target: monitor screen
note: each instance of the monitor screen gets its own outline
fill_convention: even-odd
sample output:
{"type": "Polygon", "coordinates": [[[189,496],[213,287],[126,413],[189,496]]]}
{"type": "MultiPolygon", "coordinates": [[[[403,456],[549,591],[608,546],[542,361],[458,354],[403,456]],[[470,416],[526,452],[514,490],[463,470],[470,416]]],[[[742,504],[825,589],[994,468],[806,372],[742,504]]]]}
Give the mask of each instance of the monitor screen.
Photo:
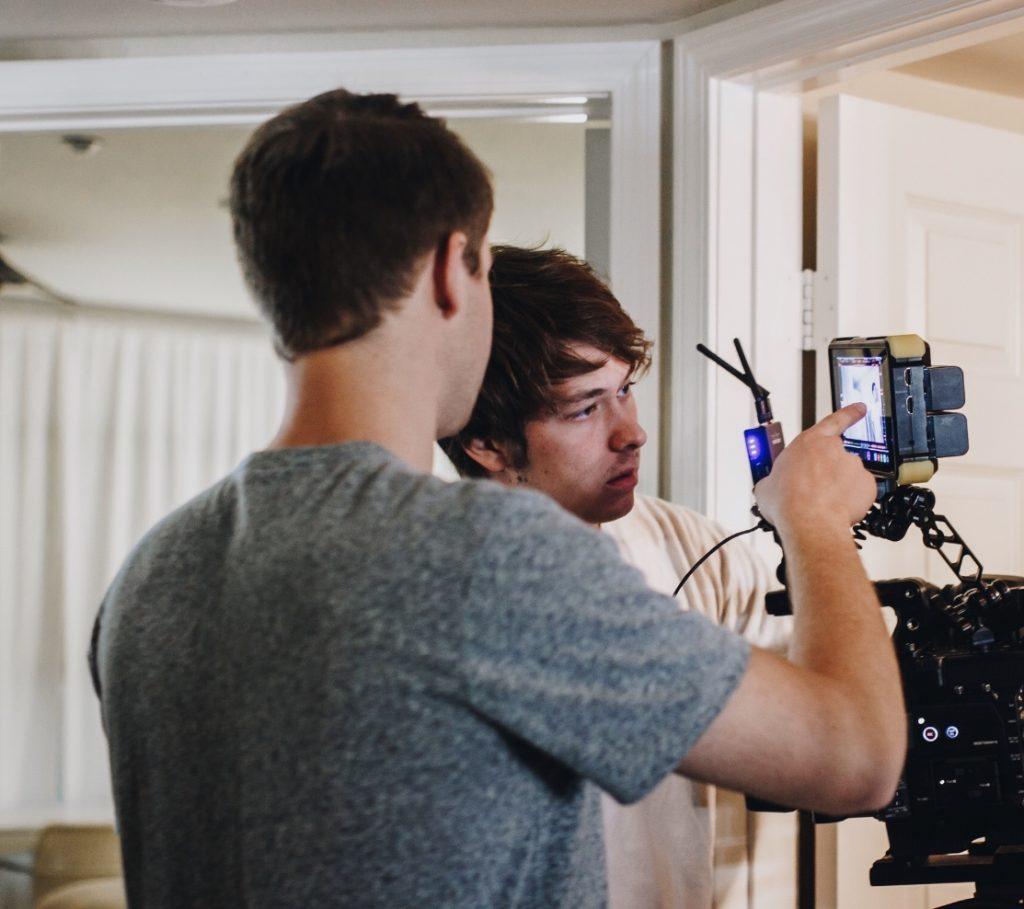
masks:
{"type": "Polygon", "coordinates": [[[882,356],[869,356],[836,356],[835,363],[838,373],[839,408],[858,402],[866,405],[867,411],[865,418],[847,430],[843,436],[845,447],[861,456],[865,461],[883,464],[890,463],[886,430],[885,390],[882,375],[882,356]]]}

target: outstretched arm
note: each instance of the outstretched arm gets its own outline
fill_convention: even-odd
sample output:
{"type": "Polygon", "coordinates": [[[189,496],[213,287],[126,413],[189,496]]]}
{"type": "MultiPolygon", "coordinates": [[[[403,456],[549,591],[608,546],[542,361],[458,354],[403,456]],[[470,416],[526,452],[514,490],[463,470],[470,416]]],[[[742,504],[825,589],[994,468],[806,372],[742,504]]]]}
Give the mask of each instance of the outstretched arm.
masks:
{"type": "Polygon", "coordinates": [[[906,753],[906,725],[899,674],[878,601],[859,559],[848,527],[865,513],[874,497],[874,482],[855,456],[844,452],[839,435],[864,415],[863,405],[850,405],[800,435],[781,456],[772,473],[755,491],[763,514],[778,528],[786,554],[794,614],[793,638],[789,661],[755,648],[746,673],[727,704],[678,766],[681,773],[788,805],[839,814],[878,808],[891,800],[906,753]]]}

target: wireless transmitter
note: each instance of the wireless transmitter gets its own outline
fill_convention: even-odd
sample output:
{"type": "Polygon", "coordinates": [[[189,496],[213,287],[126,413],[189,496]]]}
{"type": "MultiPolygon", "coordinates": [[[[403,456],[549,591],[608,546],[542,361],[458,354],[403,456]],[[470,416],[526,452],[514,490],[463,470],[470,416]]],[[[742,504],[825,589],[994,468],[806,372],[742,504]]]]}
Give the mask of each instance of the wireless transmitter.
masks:
{"type": "Polygon", "coordinates": [[[698,351],[745,384],[752,391],[759,426],[744,430],[745,447],[750,465],[754,485],[769,475],[775,462],[785,445],[782,424],[774,420],[769,400],[769,392],[757,383],[738,338],[734,338],[734,343],[743,371],[738,370],[702,344],[697,344],[698,351]]]}

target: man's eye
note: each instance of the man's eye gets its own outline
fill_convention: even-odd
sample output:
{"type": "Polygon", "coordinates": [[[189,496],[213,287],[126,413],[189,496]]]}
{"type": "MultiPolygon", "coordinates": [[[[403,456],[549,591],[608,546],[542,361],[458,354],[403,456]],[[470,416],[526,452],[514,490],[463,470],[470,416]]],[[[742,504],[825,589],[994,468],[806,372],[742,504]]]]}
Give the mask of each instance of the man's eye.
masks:
{"type": "Polygon", "coordinates": [[[622,397],[627,397],[631,392],[632,387],[635,385],[635,382],[631,381],[624,384],[620,389],[618,394],[622,397]]]}
{"type": "Polygon", "coordinates": [[[572,420],[584,419],[594,412],[596,409],[596,404],[593,404],[581,410],[570,414],[569,417],[572,420]]]}

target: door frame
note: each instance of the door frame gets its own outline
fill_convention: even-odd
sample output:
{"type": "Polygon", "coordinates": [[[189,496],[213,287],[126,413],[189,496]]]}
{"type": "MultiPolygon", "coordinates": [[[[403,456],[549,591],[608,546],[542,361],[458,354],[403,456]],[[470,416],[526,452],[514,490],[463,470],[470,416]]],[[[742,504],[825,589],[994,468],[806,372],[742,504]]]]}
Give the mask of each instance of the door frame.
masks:
{"type": "MultiPolygon", "coordinates": [[[[775,409],[791,436],[798,430],[802,387],[799,351],[804,347],[819,349],[834,333],[834,313],[815,311],[813,325],[803,324],[802,257],[802,127],[800,93],[1019,31],[1024,23],[1024,7],[1004,0],[782,0],[775,4],[711,26],[679,33],[674,37],[671,235],[672,254],[665,331],[671,351],[663,386],[664,492],[735,527],[749,526],[751,497],[739,432],[754,420],[749,394],[736,382],[705,362],[692,349],[699,340],[730,356],[732,336],[742,337],[759,380],[774,393],[775,409]]],[[[836,824],[816,830],[818,860],[813,881],[818,909],[836,909],[839,896],[836,824]]]]}
{"type": "MultiPolygon", "coordinates": [[[[1024,8],[1009,0],[782,0],[762,8],[701,28],[677,31],[674,36],[671,249],[670,287],[664,328],[670,352],[663,375],[663,493],[740,528],[748,523],[750,500],[739,433],[753,418],[749,395],[732,379],[711,368],[693,351],[698,340],[729,354],[734,334],[744,339],[753,366],[772,380],[758,379],[774,393],[775,407],[791,436],[799,427],[800,376],[795,341],[802,336],[801,263],[802,198],[799,94],[868,72],[900,65],[1021,30],[1024,8]]],[[[815,339],[830,337],[826,313],[814,328],[815,339]]]]}
{"type": "MultiPolygon", "coordinates": [[[[182,55],[10,61],[0,62],[0,133],[50,130],[68,132],[137,127],[258,123],[283,107],[339,85],[355,91],[391,92],[428,101],[543,96],[609,95],[612,105],[611,134],[610,279],[618,297],[660,350],[661,298],[661,190],[662,41],[645,40],[518,44],[499,38],[487,46],[446,46],[441,36],[437,46],[294,52],[193,53],[182,55]]],[[[639,415],[650,432],[649,452],[641,469],[641,490],[658,491],[660,388],[654,381],[638,389],[639,415]]]]}

